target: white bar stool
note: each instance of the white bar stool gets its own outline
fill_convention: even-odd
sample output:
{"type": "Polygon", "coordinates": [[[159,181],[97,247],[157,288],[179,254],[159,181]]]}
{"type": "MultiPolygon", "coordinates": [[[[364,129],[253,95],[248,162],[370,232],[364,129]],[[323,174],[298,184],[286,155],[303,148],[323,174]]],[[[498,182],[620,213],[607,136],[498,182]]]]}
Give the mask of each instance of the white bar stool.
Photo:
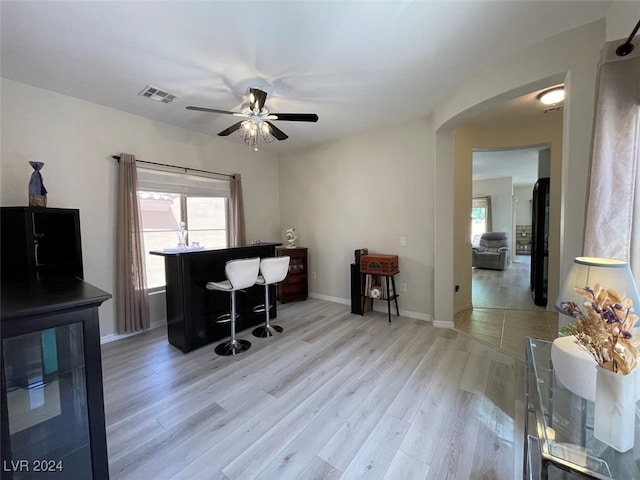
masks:
{"type": "Polygon", "coordinates": [[[249,349],[252,344],[246,340],[237,340],[235,328],[236,320],[236,312],[235,291],[253,286],[257,280],[260,263],[260,258],[256,258],[233,260],[227,262],[225,266],[225,271],[227,279],[221,282],[208,282],[205,287],[210,290],[214,290],[230,292],[231,296],[231,305],[230,324],[231,335],[230,340],[222,343],[215,347],[215,352],[219,355],[235,355],[249,349]]]}
{"type": "Polygon", "coordinates": [[[265,286],[265,304],[264,306],[266,318],[264,325],[253,330],[253,335],[261,338],[274,336],[282,332],[283,328],[279,326],[270,325],[270,314],[269,291],[269,285],[280,282],[285,279],[288,273],[290,258],[289,256],[283,256],[281,257],[272,257],[262,259],[260,263],[260,275],[257,276],[256,284],[265,286]]]}

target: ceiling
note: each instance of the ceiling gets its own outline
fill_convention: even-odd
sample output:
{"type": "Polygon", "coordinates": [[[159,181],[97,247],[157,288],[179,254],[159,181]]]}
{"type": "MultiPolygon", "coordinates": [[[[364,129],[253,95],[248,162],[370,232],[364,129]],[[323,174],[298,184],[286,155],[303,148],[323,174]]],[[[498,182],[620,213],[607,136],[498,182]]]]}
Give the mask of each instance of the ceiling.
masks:
{"type": "MultiPolygon", "coordinates": [[[[489,179],[511,177],[514,186],[533,186],[539,177],[538,168],[540,150],[550,148],[550,145],[532,145],[519,148],[487,149],[473,149],[473,181],[489,179]]],[[[521,126],[525,125],[530,128],[534,128],[542,122],[552,121],[557,124],[561,124],[563,115],[562,106],[544,106],[539,102],[537,97],[544,91],[562,85],[554,85],[543,89],[531,92],[504,102],[484,111],[465,122],[465,126],[479,127],[485,129],[503,129],[507,126],[521,126]]]]}
{"type": "Polygon", "coordinates": [[[519,149],[511,149],[488,151],[473,151],[473,181],[498,178],[511,177],[514,186],[533,186],[538,179],[538,166],[539,150],[550,147],[549,146],[531,147],[519,149]]]}
{"type": "MultiPolygon", "coordinates": [[[[187,104],[238,111],[249,87],[260,87],[269,94],[266,105],[274,113],[318,113],[318,123],[276,122],[290,139],[260,147],[280,154],[342,137],[348,134],[423,117],[476,72],[508,54],[553,35],[603,18],[611,2],[589,1],[345,1],[157,1],[43,1],[4,1],[0,2],[1,25],[0,73],[3,77],[142,116],[193,131],[214,135],[237,121],[233,116],[185,110],[187,104]],[[148,84],[178,96],[171,104],[158,103],[137,95],[148,84]]],[[[234,133],[225,140],[240,143],[240,137],[234,133]]]]}

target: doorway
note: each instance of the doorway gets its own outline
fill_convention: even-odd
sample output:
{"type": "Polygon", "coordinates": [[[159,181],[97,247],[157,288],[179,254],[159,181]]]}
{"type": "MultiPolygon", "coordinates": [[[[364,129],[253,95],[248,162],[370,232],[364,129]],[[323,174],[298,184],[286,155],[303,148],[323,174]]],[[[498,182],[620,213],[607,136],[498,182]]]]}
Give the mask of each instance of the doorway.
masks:
{"type": "MultiPolygon", "coordinates": [[[[561,170],[563,126],[562,110],[543,113],[537,105],[536,92],[532,92],[479,114],[457,127],[455,133],[456,171],[461,172],[468,168],[468,177],[457,177],[455,182],[461,199],[457,209],[460,221],[465,208],[467,222],[471,221],[469,210],[474,197],[491,197],[492,232],[507,232],[510,240],[511,261],[505,271],[472,269],[471,256],[456,257],[459,275],[469,275],[469,304],[461,305],[454,317],[454,325],[456,329],[523,359],[524,338],[528,336],[551,340],[557,336],[557,313],[534,304],[530,288],[531,258],[527,243],[521,236],[530,236],[533,187],[539,177],[559,178],[561,170]],[[519,155],[529,154],[529,161],[522,161],[530,171],[527,181],[516,180],[515,161],[510,158],[519,155]],[[549,150],[549,166],[541,171],[539,164],[539,153],[545,149],[549,150]]],[[[559,246],[559,202],[552,204],[552,234],[549,249],[557,257],[559,246]]],[[[467,223],[465,230],[466,242],[470,248],[473,242],[471,225],[467,223]]]]}
{"type": "Polygon", "coordinates": [[[504,270],[495,270],[472,268],[472,279],[471,283],[473,308],[496,308],[518,310],[537,310],[541,308],[533,303],[530,288],[532,213],[532,194],[534,186],[542,171],[547,173],[550,145],[540,145],[498,149],[473,149],[472,163],[473,173],[471,223],[470,228],[473,248],[478,245],[481,234],[485,232],[505,232],[509,240],[509,260],[504,270]]]}

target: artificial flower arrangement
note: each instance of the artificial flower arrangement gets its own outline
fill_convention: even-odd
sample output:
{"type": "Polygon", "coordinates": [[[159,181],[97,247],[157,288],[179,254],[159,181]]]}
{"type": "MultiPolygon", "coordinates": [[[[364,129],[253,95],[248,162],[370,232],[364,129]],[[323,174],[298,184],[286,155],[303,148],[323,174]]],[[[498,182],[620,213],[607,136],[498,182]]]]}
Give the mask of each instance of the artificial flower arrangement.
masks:
{"type": "Polygon", "coordinates": [[[626,375],[633,371],[637,364],[638,351],[631,332],[633,327],[638,320],[638,316],[630,312],[633,306],[632,300],[612,290],[606,289],[597,284],[593,288],[587,287],[574,289],[577,293],[586,299],[583,304],[584,310],[574,302],[561,302],[560,306],[564,313],[576,319],[576,323],[563,328],[562,334],[574,335],[579,345],[587,351],[595,359],[599,366],[622,375],[626,375]]]}

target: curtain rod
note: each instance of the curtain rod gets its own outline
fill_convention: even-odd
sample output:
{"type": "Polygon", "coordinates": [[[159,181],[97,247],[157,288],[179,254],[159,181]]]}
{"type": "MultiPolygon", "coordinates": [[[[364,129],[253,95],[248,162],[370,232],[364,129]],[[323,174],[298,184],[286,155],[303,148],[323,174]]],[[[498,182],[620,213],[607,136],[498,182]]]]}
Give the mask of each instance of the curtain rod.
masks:
{"type": "Polygon", "coordinates": [[[627,41],[620,45],[616,50],[617,56],[625,56],[629,54],[634,50],[634,46],[631,42],[638,31],[640,27],[640,19],[632,31],[627,41]]]}
{"type": "MultiPolygon", "coordinates": [[[[236,175],[203,170],[177,166],[173,165],[147,161],[137,159],[134,161],[142,163],[159,166],[174,168],[179,169],[184,171],[185,173],[189,171],[217,175],[229,178],[234,178],[236,175]]],[[[116,155],[113,155],[112,158],[118,161],[120,160],[120,156],[116,155]]]]}

